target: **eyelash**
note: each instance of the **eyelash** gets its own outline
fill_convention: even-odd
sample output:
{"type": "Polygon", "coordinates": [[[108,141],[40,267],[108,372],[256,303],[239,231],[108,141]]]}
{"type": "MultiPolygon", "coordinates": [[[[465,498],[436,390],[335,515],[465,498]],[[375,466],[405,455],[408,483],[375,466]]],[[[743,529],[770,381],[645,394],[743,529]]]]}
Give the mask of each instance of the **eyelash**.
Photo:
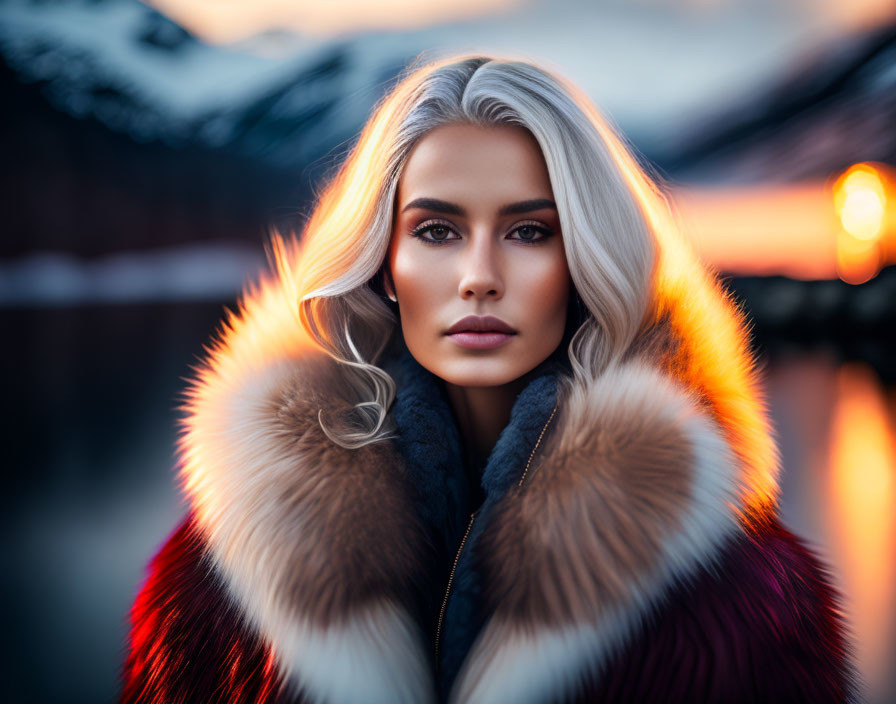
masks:
{"type": "MultiPolygon", "coordinates": [[[[412,236],[417,238],[423,242],[430,245],[441,246],[453,240],[454,239],[437,240],[423,238],[423,233],[434,227],[439,226],[454,231],[454,228],[447,222],[440,220],[427,220],[421,224],[411,232],[412,236]]],[[[517,225],[512,232],[515,232],[524,227],[530,227],[541,233],[542,237],[530,240],[514,239],[526,245],[533,245],[538,244],[546,240],[554,234],[552,230],[534,221],[526,221],[517,225]]]]}

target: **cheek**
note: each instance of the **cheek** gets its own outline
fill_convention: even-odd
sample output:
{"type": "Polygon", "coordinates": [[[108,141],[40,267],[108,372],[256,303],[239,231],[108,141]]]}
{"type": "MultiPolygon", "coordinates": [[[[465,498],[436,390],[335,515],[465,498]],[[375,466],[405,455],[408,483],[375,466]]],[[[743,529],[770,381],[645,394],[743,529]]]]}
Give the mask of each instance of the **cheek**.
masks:
{"type": "Polygon", "coordinates": [[[518,272],[514,288],[519,301],[528,313],[526,317],[537,330],[547,331],[559,327],[561,336],[565,323],[565,317],[569,292],[569,274],[565,257],[562,253],[558,256],[541,259],[532,258],[514,270],[518,272]]]}
{"type": "Polygon", "coordinates": [[[447,268],[443,266],[428,252],[420,247],[397,245],[390,254],[390,268],[396,292],[400,302],[400,312],[403,326],[408,327],[411,331],[425,328],[437,323],[436,316],[439,305],[450,298],[445,292],[452,288],[447,268]]]}

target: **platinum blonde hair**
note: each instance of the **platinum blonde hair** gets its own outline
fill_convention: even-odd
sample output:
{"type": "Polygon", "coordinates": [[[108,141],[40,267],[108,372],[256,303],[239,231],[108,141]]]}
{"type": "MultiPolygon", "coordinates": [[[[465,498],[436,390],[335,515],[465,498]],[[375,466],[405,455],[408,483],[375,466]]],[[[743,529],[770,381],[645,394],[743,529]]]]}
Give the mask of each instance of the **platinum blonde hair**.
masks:
{"type": "Polygon", "coordinates": [[[389,435],[388,410],[396,394],[395,381],[376,364],[400,322],[382,295],[371,287],[384,264],[392,235],[393,205],[401,172],[412,148],[428,132],[447,123],[469,123],[481,126],[524,126],[536,138],[545,159],[557,207],[572,283],[588,314],[569,342],[568,352],[574,379],[591,381],[626,351],[650,313],[662,195],[636,162],[629,149],[584,94],[555,73],[526,60],[480,54],[462,54],[410,67],[376,107],[349,155],[327,185],[303,232],[303,272],[299,285],[299,318],[304,328],[328,354],[345,366],[350,385],[357,393],[358,421],[338,432],[321,424],[333,441],[345,447],[359,447],[389,435]]]}

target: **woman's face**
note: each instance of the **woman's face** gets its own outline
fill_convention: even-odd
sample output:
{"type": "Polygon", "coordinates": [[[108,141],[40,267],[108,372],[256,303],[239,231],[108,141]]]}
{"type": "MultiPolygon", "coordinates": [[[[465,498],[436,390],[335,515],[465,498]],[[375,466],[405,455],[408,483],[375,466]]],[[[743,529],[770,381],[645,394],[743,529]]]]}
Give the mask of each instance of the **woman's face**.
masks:
{"type": "Polygon", "coordinates": [[[530,371],[555,351],[564,335],[570,278],[548,172],[538,143],[526,129],[514,126],[484,127],[451,123],[431,131],[414,146],[400,178],[388,262],[405,342],[412,355],[425,368],[447,382],[466,387],[506,385],[530,371]],[[481,321],[483,330],[470,330],[475,324],[459,322],[468,316],[492,316],[503,322],[513,333],[498,334],[494,321],[481,321]]]}

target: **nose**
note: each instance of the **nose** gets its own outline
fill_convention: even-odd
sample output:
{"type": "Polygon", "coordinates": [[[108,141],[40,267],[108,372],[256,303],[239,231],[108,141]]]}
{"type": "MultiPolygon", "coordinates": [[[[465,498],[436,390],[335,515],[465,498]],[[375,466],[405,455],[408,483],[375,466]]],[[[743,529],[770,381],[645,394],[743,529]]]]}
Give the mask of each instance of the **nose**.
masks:
{"type": "Polygon", "coordinates": [[[500,299],[504,292],[504,284],[498,252],[490,232],[484,232],[478,233],[473,233],[464,254],[460,259],[461,268],[458,293],[463,298],[472,298],[476,299],[491,298],[500,299]]]}

